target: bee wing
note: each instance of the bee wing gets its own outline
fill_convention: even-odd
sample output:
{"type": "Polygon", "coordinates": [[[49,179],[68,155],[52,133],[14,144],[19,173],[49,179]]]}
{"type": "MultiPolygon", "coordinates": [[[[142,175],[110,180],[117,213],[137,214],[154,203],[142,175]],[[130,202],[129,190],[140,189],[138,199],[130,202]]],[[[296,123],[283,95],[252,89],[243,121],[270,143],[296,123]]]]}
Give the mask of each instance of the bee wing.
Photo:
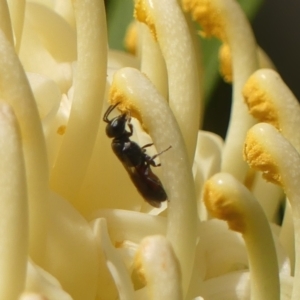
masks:
{"type": "Polygon", "coordinates": [[[161,206],[161,202],[167,200],[167,196],[161,182],[157,176],[151,171],[150,167],[146,165],[135,167],[129,167],[124,164],[124,166],[128,173],[133,183],[141,195],[144,199],[146,201],[153,206],[158,208],[161,206]]]}

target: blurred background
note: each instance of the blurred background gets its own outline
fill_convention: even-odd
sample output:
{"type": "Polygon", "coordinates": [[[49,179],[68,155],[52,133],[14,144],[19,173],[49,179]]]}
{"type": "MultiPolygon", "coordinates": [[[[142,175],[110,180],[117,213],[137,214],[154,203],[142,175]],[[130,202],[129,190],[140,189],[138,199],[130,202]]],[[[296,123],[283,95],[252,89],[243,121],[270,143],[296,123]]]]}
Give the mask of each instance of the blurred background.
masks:
{"type": "Polygon", "coordinates": [[[298,99],[300,99],[300,86],[299,82],[300,70],[300,20],[299,16],[300,12],[300,2],[292,0],[287,0],[283,1],[277,0],[265,0],[254,20],[253,25],[254,31],[259,44],[267,52],[274,62],[279,72],[288,85],[294,92],[298,99]]]}

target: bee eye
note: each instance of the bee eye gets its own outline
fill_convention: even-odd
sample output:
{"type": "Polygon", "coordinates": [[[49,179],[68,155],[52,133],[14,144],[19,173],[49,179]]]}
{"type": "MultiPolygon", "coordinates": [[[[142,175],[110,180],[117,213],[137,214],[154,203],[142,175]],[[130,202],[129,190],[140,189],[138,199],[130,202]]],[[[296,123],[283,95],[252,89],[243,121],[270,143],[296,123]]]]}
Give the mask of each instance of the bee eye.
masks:
{"type": "Polygon", "coordinates": [[[111,120],[111,122],[107,124],[106,128],[106,132],[107,136],[111,138],[115,138],[121,136],[126,132],[125,128],[126,124],[126,120],[124,121],[123,115],[120,116],[115,118],[111,120]]]}

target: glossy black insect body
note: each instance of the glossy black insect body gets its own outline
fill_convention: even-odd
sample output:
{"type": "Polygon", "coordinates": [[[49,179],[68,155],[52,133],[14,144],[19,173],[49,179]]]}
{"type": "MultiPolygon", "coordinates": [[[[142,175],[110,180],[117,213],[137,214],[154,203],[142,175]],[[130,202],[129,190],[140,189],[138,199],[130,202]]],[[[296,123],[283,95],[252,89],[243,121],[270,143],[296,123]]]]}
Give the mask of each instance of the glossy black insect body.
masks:
{"type": "MultiPolygon", "coordinates": [[[[103,121],[107,123],[106,129],[106,133],[108,137],[112,138],[112,149],[127,171],[132,181],[139,192],[148,203],[155,207],[160,207],[162,202],[167,200],[167,195],[160,180],[152,171],[150,166],[161,166],[155,163],[154,159],[163,152],[157,154],[152,157],[146,154],[146,148],[153,144],[148,144],[142,147],[141,147],[136,143],[130,140],[133,132],[133,127],[131,123],[129,114],[124,113],[110,120],[108,118],[110,114],[117,105],[111,105],[104,114],[103,121]],[[126,125],[128,125],[129,131],[126,130],[126,125]]],[[[164,152],[171,147],[163,151],[164,152]]]]}

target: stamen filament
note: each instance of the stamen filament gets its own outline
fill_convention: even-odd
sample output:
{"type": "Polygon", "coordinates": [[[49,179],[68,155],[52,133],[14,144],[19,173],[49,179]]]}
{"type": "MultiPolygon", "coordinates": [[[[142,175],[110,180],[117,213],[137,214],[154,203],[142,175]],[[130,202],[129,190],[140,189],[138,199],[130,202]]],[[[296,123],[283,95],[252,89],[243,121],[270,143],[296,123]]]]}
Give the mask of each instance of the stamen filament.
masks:
{"type": "Polygon", "coordinates": [[[11,18],[12,27],[14,35],[15,41],[15,49],[18,54],[20,48],[23,30],[25,11],[25,0],[19,0],[17,1],[8,1],[9,10],[11,18]]]}
{"type": "Polygon", "coordinates": [[[193,43],[186,20],[177,0],[167,0],[163,1],[159,0],[140,0],[136,2],[135,10],[135,14],[138,20],[147,24],[152,32],[153,36],[158,42],[163,56],[165,60],[168,73],[169,93],[169,103],[180,128],[187,149],[190,165],[192,165],[195,151],[197,136],[197,132],[201,123],[202,115],[201,91],[199,89],[199,77],[194,47],[193,43]]]}
{"type": "Polygon", "coordinates": [[[12,109],[8,104],[0,102],[0,107],[0,200],[0,241],[0,299],[15,300],[23,290],[25,286],[26,271],[28,252],[28,207],[25,168],[19,126],[12,109]]]}
{"type": "Polygon", "coordinates": [[[251,128],[248,133],[247,136],[244,149],[244,155],[246,160],[251,167],[263,172],[264,178],[281,186],[282,186],[291,205],[293,218],[295,237],[295,252],[296,256],[295,261],[295,273],[292,300],[296,300],[300,298],[300,285],[298,283],[300,279],[300,195],[300,188],[299,184],[300,174],[300,155],[296,150],[273,126],[266,123],[259,123],[251,128]]]}
{"type": "Polygon", "coordinates": [[[6,0],[1,0],[0,3],[0,27],[4,34],[5,34],[6,38],[10,43],[12,45],[14,45],[12,28],[11,26],[10,13],[9,15],[8,5],[6,0]]]}
{"type": "Polygon", "coordinates": [[[197,212],[195,190],[192,174],[189,164],[182,136],[174,116],[165,100],[157,91],[151,82],[142,74],[138,70],[130,68],[125,68],[115,72],[110,94],[112,104],[113,103],[121,102],[118,107],[124,107],[130,110],[133,116],[137,116],[149,133],[152,138],[158,152],[162,151],[169,146],[173,147],[167,152],[160,156],[160,160],[162,167],[162,181],[167,193],[169,201],[168,206],[168,214],[167,237],[170,241],[177,256],[181,267],[184,295],[186,294],[191,276],[194,258],[196,242],[197,212]]]}
{"type": "Polygon", "coordinates": [[[204,30],[206,35],[213,35],[229,45],[232,59],[233,81],[233,95],[231,113],[231,117],[227,133],[222,160],[222,171],[230,173],[242,182],[245,178],[248,167],[243,160],[241,151],[247,130],[254,124],[254,119],[249,114],[242,96],[242,89],[249,76],[258,68],[257,47],[250,25],[237,1],[231,0],[183,0],[183,5],[186,11],[190,11],[194,19],[199,22],[204,30]]]}
{"type": "Polygon", "coordinates": [[[5,37],[4,33],[0,31],[0,97],[12,106],[19,123],[22,137],[22,146],[25,160],[25,164],[28,193],[29,207],[30,237],[30,256],[38,263],[42,263],[45,250],[46,240],[46,236],[48,197],[48,168],[44,138],[36,104],[26,76],[13,47],[5,37]]]}
{"type": "Polygon", "coordinates": [[[179,265],[177,259],[171,246],[167,239],[163,236],[157,235],[155,236],[149,236],[142,240],[136,254],[134,265],[135,271],[138,275],[146,284],[149,300],[183,300],[181,285],[181,277],[179,265]]]}
{"type": "Polygon", "coordinates": [[[81,1],[74,1],[74,5],[77,25],[78,56],[74,86],[74,97],[66,132],[54,167],[51,174],[51,185],[56,192],[73,202],[76,206],[76,198],[86,172],[95,141],[101,116],[103,98],[106,85],[107,51],[106,21],[105,14],[104,1],[98,1],[94,0],[89,2],[81,1]]]}
{"type": "Polygon", "coordinates": [[[244,239],[246,244],[249,261],[250,274],[251,278],[251,299],[255,300],[276,299],[280,300],[280,294],[279,273],[276,252],[270,227],[262,209],[259,204],[246,187],[229,174],[225,173],[220,173],[215,175],[206,182],[204,190],[204,200],[207,208],[213,216],[226,221],[231,229],[242,233],[244,239]]]}
{"type": "Polygon", "coordinates": [[[93,221],[92,226],[95,234],[99,241],[99,246],[101,250],[106,258],[106,263],[109,270],[115,282],[117,288],[119,292],[119,300],[130,300],[134,299],[134,292],[132,283],[127,270],[123,262],[120,257],[117,253],[117,251],[110,242],[110,238],[107,231],[107,227],[105,219],[100,218],[93,221]]]}

